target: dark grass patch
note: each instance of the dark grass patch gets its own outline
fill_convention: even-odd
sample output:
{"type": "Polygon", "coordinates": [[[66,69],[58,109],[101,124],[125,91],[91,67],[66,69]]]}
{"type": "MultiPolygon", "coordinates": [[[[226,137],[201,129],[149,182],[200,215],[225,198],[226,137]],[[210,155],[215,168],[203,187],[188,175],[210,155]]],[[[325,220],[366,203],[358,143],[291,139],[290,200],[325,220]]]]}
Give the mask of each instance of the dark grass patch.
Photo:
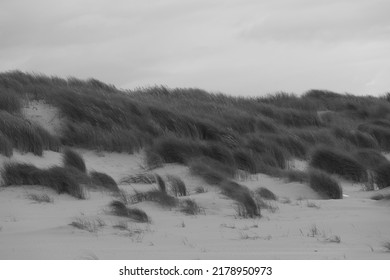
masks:
{"type": "Polygon", "coordinates": [[[272,141],[268,141],[264,139],[261,139],[262,135],[249,135],[247,139],[246,147],[258,154],[262,162],[266,165],[271,167],[275,167],[283,169],[286,167],[286,161],[289,155],[285,150],[279,147],[274,143],[272,141]]]}
{"type": "Polygon", "coordinates": [[[312,168],[309,172],[309,186],[323,197],[323,198],[328,199],[341,199],[343,198],[343,194],[342,189],[338,182],[326,173],[322,171],[313,169],[312,168]]]}
{"type": "Polygon", "coordinates": [[[279,135],[271,134],[265,135],[264,138],[266,141],[270,141],[289,153],[290,155],[298,158],[305,159],[307,153],[308,145],[297,136],[285,133],[281,134],[277,134],[279,135]]]}
{"type": "Polygon", "coordinates": [[[93,184],[104,187],[106,189],[113,192],[119,192],[119,189],[117,184],[114,179],[110,176],[104,173],[93,171],[89,173],[93,184]]]}
{"type": "Polygon", "coordinates": [[[61,140],[64,145],[75,146],[90,149],[102,150],[110,152],[124,152],[132,154],[140,149],[144,143],[150,143],[149,138],[138,131],[139,130],[121,128],[115,125],[109,128],[103,128],[86,123],[67,122],[64,126],[63,136],[62,136],[61,140]]]}
{"type": "Polygon", "coordinates": [[[237,169],[240,169],[248,172],[252,174],[258,173],[257,172],[258,168],[257,167],[256,157],[255,156],[253,152],[252,152],[248,149],[238,149],[233,151],[233,155],[237,169]]]}
{"type": "Polygon", "coordinates": [[[288,170],[282,170],[280,171],[280,175],[277,177],[282,177],[286,179],[289,182],[299,182],[301,183],[308,182],[308,176],[307,172],[298,170],[294,170],[290,169],[288,170]]]}
{"type": "Polygon", "coordinates": [[[277,200],[277,197],[273,192],[268,189],[264,187],[261,187],[255,190],[256,194],[257,194],[262,198],[268,200],[277,200]]]}
{"type": "Polygon", "coordinates": [[[367,133],[358,130],[352,131],[347,130],[344,128],[335,127],[332,130],[333,135],[337,138],[340,139],[347,141],[357,147],[362,148],[378,149],[379,145],[376,139],[372,136],[367,133]]]}
{"type": "Polygon", "coordinates": [[[71,167],[75,168],[84,173],[88,172],[87,171],[86,167],[85,162],[81,155],[72,149],[66,148],[63,152],[63,163],[64,167],[71,167]]]}
{"type": "Polygon", "coordinates": [[[387,187],[390,186],[390,162],[387,162],[380,164],[378,167],[374,168],[374,180],[380,190],[387,187]]]}
{"type": "Polygon", "coordinates": [[[165,182],[160,175],[156,174],[155,175],[156,179],[159,190],[164,193],[167,193],[166,189],[166,185],[165,182]]]}
{"type": "Polygon", "coordinates": [[[0,154],[1,154],[7,157],[11,157],[13,154],[13,147],[11,141],[7,138],[9,137],[5,136],[0,130],[0,154]]]}
{"type": "Polygon", "coordinates": [[[234,168],[224,165],[221,163],[210,158],[204,157],[192,160],[189,164],[189,167],[191,174],[201,177],[206,183],[213,185],[217,185],[227,178],[233,178],[235,173],[234,168]]]}
{"type": "Polygon", "coordinates": [[[370,198],[373,200],[390,200],[390,194],[377,194],[373,196],[370,198]]]}
{"type": "Polygon", "coordinates": [[[358,130],[364,132],[368,133],[370,135],[375,138],[381,148],[387,151],[390,151],[390,128],[373,124],[365,123],[367,124],[362,124],[358,126],[358,130]]]}
{"type": "Polygon", "coordinates": [[[366,168],[355,159],[349,155],[343,152],[338,150],[325,147],[319,147],[313,151],[311,156],[310,165],[312,167],[323,170],[331,174],[337,174],[349,180],[357,182],[363,182],[366,178],[366,168]]]}
{"type": "Polygon", "coordinates": [[[356,150],[353,154],[353,157],[359,162],[367,168],[372,169],[373,169],[384,163],[387,163],[388,161],[384,155],[378,151],[373,149],[358,149],[360,150],[356,150]]]}
{"type": "Polygon", "coordinates": [[[219,186],[223,194],[230,198],[234,200],[238,203],[243,207],[244,211],[241,212],[243,217],[248,217],[252,218],[261,216],[259,207],[256,202],[253,198],[248,188],[232,181],[228,180],[222,182],[219,186]]]}
{"type": "Polygon", "coordinates": [[[233,155],[231,149],[230,149],[222,143],[218,142],[206,142],[204,147],[202,149],[202,154],[205,156],[220,162],[225,165],[235,166],[235,160],[233,155]]]}
{"type": "Polygon", "coordinates": [[[190,139],[184,139],[173,137],[165,137],[161,138],[154,142],[153,146],[150,148],[152,152],[160,156],[164,163],[180,163],[184,164],[190,159],[194,157],[198,156],[202,154],[202,150],[200,142],[195,141],[190,139]]]}
{"type": "Polygon", "coordinates": [[[86,195],[83,186],[82,188],[72,174],[74,172],[62,167],[54,167],[47,169],[40,169],[30,164],[18,163],[6,163],[1,171],[1,173],[5,186],[16,185],[42,185],[53,189],[59,193],[67,193],[79,199],[85,199],[86,195]]]}
{"type": "Polygon", "coordinates": [[[23,152],[31,152],[38,156],[42,156],[44,147],[43,142],[41,137],[34,127],[25,120],[10,114],[4,111],[0,111],[0,130],[12,143],[15,148],[23,152]]]}
{"type": "Polygon", "coordinates": [[[196,215],[200,213],[202,209],[198,205],[194,200],[190,199],[187,199],[180,201],[180,211],[188,215],[196,215]]]}
{"type": "Polygon", "coordinates": [[[151,221],[151,220],[147,214],[146,213],[146,212],[138,208],[127,208],[128,213],[127,216],[128,217],[133,220],[137,222],[144,223],[150,223],[151,221]]]}
{"type": "Polygon", "coordinates": [[[170,185],[170,188],[171,192],[176,196],[174,197],[182,196],[186,196],[187,194],[187,190],[185,184],[179,177],[173,175],[169,175],[168,174],[167,179],[170,185]]]}
{"type": "Polygon", "coordinates": [[[133,184],[152,184],[157,183],[156,177],[155,174],[151,173],[140,173],[131,175],[125,177],[120,180],[120,183],[133,184]]]}
{"type": "Polygon", "coordinates": [[[22,106],[21,100],[15,91],[3,88],[2,88],[0,84],[0,110],[2,110],[6,111],[10,113],[20,113],[22,106]]]}
{"type": "Polygon", "coordinates": [[[176,198],[169,195],[168,194],[157,189],[153,190],[152,190],[145,192],[135,192],[135,194],[131,196],[129,200],[133,203],[139,203],[145,201],[149,201],[157,203],[161,206],[164,207],[170,208],[174,207],[178,204],[178,200],[176,198]]]}

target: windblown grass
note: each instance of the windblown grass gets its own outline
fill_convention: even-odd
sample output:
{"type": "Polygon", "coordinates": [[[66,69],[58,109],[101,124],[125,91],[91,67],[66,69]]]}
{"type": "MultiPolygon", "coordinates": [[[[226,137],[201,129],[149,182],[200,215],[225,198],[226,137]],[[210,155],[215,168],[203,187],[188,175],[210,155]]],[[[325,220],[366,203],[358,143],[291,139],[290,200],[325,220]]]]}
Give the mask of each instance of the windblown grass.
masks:
{"type": "Polygon", "coordinates": [[[114,192],[118,192],[120,191],[117,184],[114,179],[110,176],[104,173],[94,171],[90,172],[91,181],[96,185],[101,186],[110,191],[114,192]]]}
{"type": "Polygon", "coordinates": [[[310,187],[322,196],[323,198],[328,199],[341,199],[343,198],[343,194],[341,186],[339,185],[337,181],[330,176],[325,172],[319,170],[311,169],[309,172],[309,183],[310,187]]]}
{"type": "Polygon", "coordinates": [[[176,196],[174,197],[182,196],[186,196],[187,194],[187,190],[185,184],[179,177],[172,175],[168,175],[167,178],[170,185],[170,188],[171,192],[176,196]]]}
{"type": "Polygon", "coordinates": [[[366,178],[366,168],[355,159],[349,155],[345,153],[335,149],[331,149],[326,147],[319,147],[313,151],[311,156],[310,165],[315,168],[323,170],[331,174],[337,174],[347,179],[358,182],[363,182],[366,178]]]}
{"type": "Polygon", "coordinates": [[[77,198],[82,199],[86,199],[86,194],[84,189],[72,175],[72,171],[62,167],[52,167],[48,169],[40,169],[30,164],[20,163],[6,163],[1,171],[3,182],[5,186],[16,185],[42,185],[53,189],[60,194],[63,193],[67,193],[77,198]]]}
{"type": "Polygon", "coordinates": [[[13,148],[12,144],[8,138],[9,137],[5,136],[0,130],[0,154],[1,154],[7,157],[11,157],[13,154],[13,148]]]}
{"type": "Polygon", "coordinates": [[[63,152],[63,163],[64,167],[68,168],[71,167],[75,168],[84,173],[88,172],[87,171],[87,170],[84,159],[83,158],[80,154],[73,150],[68,148],[66,148],[63,152]]]}
{"type": "Polygon", "coordinates": [[[15,91],[3,88],[2,88],[0,84],[0,110],[2,110],[6,111],[10,113],[20,113],[22,106],[21,100],[15,91]]]}
{"type": "Polygon", "coordinates": [[[390,186],[390,162],[386,162],[381,164],[378,167],[374,168],[374,172],[375,176],[374,180],[380,190],[389,186],[390,186]]]}

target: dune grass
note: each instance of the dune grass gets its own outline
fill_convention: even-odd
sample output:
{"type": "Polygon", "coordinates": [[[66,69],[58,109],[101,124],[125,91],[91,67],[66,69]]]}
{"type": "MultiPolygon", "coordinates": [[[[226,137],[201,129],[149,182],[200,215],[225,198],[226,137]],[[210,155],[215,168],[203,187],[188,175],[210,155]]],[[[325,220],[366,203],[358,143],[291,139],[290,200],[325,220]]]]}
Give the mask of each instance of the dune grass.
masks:
{"type": "Polygon", "coordinates": [[[14,90],[3,88],[2,88],[0,84],[0,110],[6,111],[10,113],[20,113],[22,107],[22,103],[20,98],[14,90]]]}
{"type": "Polygon", "coordinates": [[[71,167],[76,169],[84,173],[88,172],[87,171],[87,170],[84,159],[83,158],[79,153],[71,149],[67,148],[63,151],[63,159],[62,157],[64,167],[68,168],[71,167]]]}
{"type": "Polygon", "coordinates": [[[373,176],[375,177],[374,180],[380,190],[389,186],[390,186],[390,162],[386,162],[381,164],[373,170],[375,175],[373,176]]]}
{"type": "Polygon", "coordinates": [[[185,184],[179,177],[172,175],[167,175],[167,179],[169,184],[170,184],[170,188],[171,192],[176,196],[174,197],[182,196],[186,196],[187,194],[187,190],[185,184]]]}
{"type": "Polygon", "coordinates": [[[366,178],[366,170],[364,166],[350,155],[342,151],[321,146],[323,147],[319,147],[312,152],[310,162],[310,166],[319,169],[323,170],[331,174],[336,174],[341,176],[349,180],[357,182],[363,182],[366,178]]]}
{"type": "Polygon", "coordinates": [[[255,190],[256,194],[257,194],[262,198],[268,200],[277,200],[277,197],[273,192],[268,189],[264,187],[261,187],[255,190]]]}
{"type": "Polygon", "coordinates": [[[387,96],[376,98],[368,96],[356,96],[315,89],[300,96],[288,93],[282,93],[256,98],[235,97],[211,93],[195,88],[169,88],[161,86],[123,90],[94,79],[82,80],[75,78],[62,79],[58,77],[12,71],[0,73],[0,121],[0,131],[4,136],[0,141],[2,153],[9,153],[9,145],[3,145],[5,136],[15,149],[40,155],[47,149],[58,151],[62,145],[115,152],[135,153],[142,149],[146,150],[146,164],[149,169],[160,167],[165,163],[178,163],[190,166],[216,184],[225,178],[229,178],[239,169],[252,173],[259,172],[278,177],[287,169],[286,162],[293,158],[309,159],[311,150],[320,144],[328,148],[343,150],[343,158],[337,150],[335,170],[331,170],[330,161],[322,155],[324,166],[317,162],[317,167],[338,174],[354,181],[364,180],[361,168],[350,157],[368,169],[355,152],[359,149],[390,150],[390,122],[386,119],[390,112],[390,104],[387,96]],[[66,120],[60,140],[51,135],[41,127],[31,124],[19,113],[21,104],[27,100],[42,100],[58,108],[61,114],[66,120]],[[194,163],[202,157],[209,161],[204,168],[194,163]],[[229,176],[218,174],[228,167],[234,171],[225,172],[229,176]],[[219,167],[215,170],[209,166],[212,159],[212,164],[219,167]]]}
{"type": "Polygon", "coordinates": [[[8,138],[9,137],[5,136],[1,131],[0,133],[0,155],[3,155],[7,157],[11,157],[13,154],[13,146],[11,142],[8,138]]]}
{"type": "Polygon", "coordinates": [[[309,172],[309,186],[323,197],[323,198],[328,199],[341,199],[343,198],[343,194],[342,189],[338,182],[325,172],[324,172],[320,170],[311,169],[309,172]]]}
{"type": "Polygon", "coordinates": [[[118,187],[118,186],[114,179],[110,176],[104,173],[100,172],[93,171],[89,173],[93,184],[103,187],[108,190],[114,192],[119,192],[120,190],[118,187]]]}
{"type": "Polygon", "coordinates": [[[65,193],[80,199],[86,199],[86,194],[84,189],[74,177],[74,173],[70,170],[62,167],[52,167],[48,169],[40,169],[31,164],[19,163],[6,163],[1,171],[3,182],[5,186],[16,185],[42,185],[54,189],[58,194],[65,193]]]}

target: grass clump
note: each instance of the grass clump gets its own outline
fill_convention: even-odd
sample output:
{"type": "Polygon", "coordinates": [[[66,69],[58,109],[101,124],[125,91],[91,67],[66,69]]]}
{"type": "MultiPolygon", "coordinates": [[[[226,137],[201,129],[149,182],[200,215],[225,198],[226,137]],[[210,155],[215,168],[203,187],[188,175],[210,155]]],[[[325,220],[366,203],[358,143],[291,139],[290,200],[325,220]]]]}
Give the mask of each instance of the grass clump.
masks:
{"type": "Polygon", "coordinates": [[[22,106],[21,101],[17,93],[11,90],[7,90],[0,87],[0,110],[2,110],[6,111],[10,113],[19,113],[21,110],[22,106]]]}
{"type": "Polygon", "coordinates": [[[68,148],[66,148],[63,152],[63,163],[64,167],[71,167],[75,168],[80,171],[84,173],[88,172],[84,160],[80,154],[73,150],[68,148]]]}
{"type": "Polygon", "coordinates": [[[115,200],[110,203],[111,214],[112,213],[117,216],[126,217],[131,219],[137,222],[148,223],[150,222],[150,218],[148,216],[143,210],[136,208],[128,208],[123,202],[118,200],[115,200]]]}
{"type": "Polygon", "coordinates": [[[119,189],[117,184],[114,179],[110,176],[104,173],[94,171],[89,173],[92,181],[92,183],[96,184],[96,185],[104,187],[104,188],[114,192],[119,192],[119,189]]]}
{"type": "Polygon", "coordinates": [[[6,163],[1,171],[2,178],[5,186],[14,185],[42,185],[53,189],[59,193],[67,193],[79,199],[85,199],[86,195],[84,189],[72,175],[72,171],[62,167],[52,167],[48,169],[40,169],[30,164],[20,163],[6,163]]]}
{"type": "Polygon", "coordinates": [[[218,185],[227,178],[233,178],[235,173],[235,169],[230,166],[223,165],[223,164],[210,158],[205,157],[201,157],[193,160],[189,163],[190,169],[191,174],[201,177],[206,183],[213,185],[218,185]]]}
{"type": "Polygon", "coordinates": [[[313,169],[309,171],[309,186],[318,193],[324,198],[329,199],[341,199],[343,198],[343,194],[342,189],[338,182],[326,173],[322,171],[313,169]]]}
{"type": "Polygon", "coordinates": [[[8,113],[4,111],[0,111],[0,132],[4,134],[12,143],[14,147],[23,152],[31,152],[36,155],[42,156],[44,147],[42,138],[34,127],[24,119],[15,116],[8,113]]]}
{"type": "Polygon", "coordinates": [[[137,173],[139,174],[130,175],[125,177],[120,180],[121,183],[132,184],[153,184],[157,182],[155,174],[149,173],[137,173]]]}
{"type": "Polygon", "coordinates": [[[185,199],[180,202],[180,211],[188,215],[196,215],[200,213],[201,211],[201,209],[195,201],[191,199],[185,199]]]}
{"type": "Polygon", "coordinates": [[[388,161],[384,155],[378,151],[373,149],[359,149],[352,154],[355,159],[369,169],[374,169],[381,165],[382,164],[389,162],[388,161]]]}
{"type": "Polygon", "coordinates": [[[387,162],[380,165],[376,168],[374,170],[374,180],[380,190],[387,187],[390,186],[390,162],[387,162]]]}
{"type": "Polygon", "coordinates": [[[167,207],[169,208],[174,207],[177,205],[178,201],[175,197],[171,196],[166,193],[161,191],[162,190],[154,189],[156,190],[152,190],[145,192],[135,192],[135,194],[130,197],[130,201],[133,203],[137,203],[145,201],[149,201],[157,203],[161,206],[163,207],[167,207]]]}
{"type": "Polygon", "coordinates": [[[361,182],[365,180],[366,176],[366,168],[355,159],[347,154],[338,150],[325,147],[319,147],[312,152],[310,163],[310,166],[319,169],[323,170],[331,174],[336,174],[341,176],[349,180],[357,182],[361,182]]]}
{"type": "Polygon", "coordinates": [[[53,203],[53,200],[49,195],[45,194],[30,194],[29,193],[28,198],[38,203],[53,203]]]}
{"type": "Polygon", "coordinates": [[[264,187],[261,187],[256,190],[256,194],[257,194],[262,198],[268,200],[277,200],[277,196],[271,191],[268,189],[264,187]]]}
{"type": "Polygon", "coordinates": [[[94,219],[90,219],[82,217],[78,217],[80,218],[76,218],[70,225],[78,229],[87,231],[93,233],[97,232],[99,228],[100,228],[105,226],[105,222],[102,219],[98,218],[94,219]]]}
{"type": "Polygon", "coordinates": [[[187,192],[185,184],[179,177],[172,175],[168,175],[167,177],[168,181],[170,184],[171,188],[170,188],[172,193],[176,196],[174,197],[182,196],[186,196],[187,194],[187,192]]]}
{"type": "Polygon", "coordinates": [[[7,157],[11,157],[13,154],[13,146],[10,140],[0,131],[0,156],[1,154],[7,157]]]}
{"type": "Polygon", "coordinates": [[[234,200],[242,207],[243,211],[240,212],[242,217],[248,217],[252,218],[261,216],[259,207],[256,202],[253,198],[248,188],[239,184],[229,180],[230,181],[225,181],[218,186],[221,188],[223,194],[234,200]]]}

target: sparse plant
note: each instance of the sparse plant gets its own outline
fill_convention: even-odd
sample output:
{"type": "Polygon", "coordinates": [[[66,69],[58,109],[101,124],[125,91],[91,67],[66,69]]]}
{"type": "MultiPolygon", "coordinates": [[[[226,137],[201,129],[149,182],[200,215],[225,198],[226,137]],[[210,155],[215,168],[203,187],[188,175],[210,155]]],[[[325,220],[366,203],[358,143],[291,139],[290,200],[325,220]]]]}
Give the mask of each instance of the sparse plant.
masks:
{"type": "Polygon", "coordinates": [[[97,232],[99,229],[100,228],[105,226],[106,225],[104,221],[102,219],[98,218],[94,219],[81,217],[79,217],[75,219],[70,225],[76,228],[87,231],[93,233],[97,232]]]}
{"type": "Polygon", "coordinates": [[[307,201],[306,204],[307,207],[312,208],[319,209],[320,207],[320,206],[313,202],[309,201],[307,201]]]}
{"type": "Polygon", "coordinates": [[[30,194],[29,193],[28,198],[38,203],[53,203],[53,198],[46,194],[30,194]]]}
{"type": "Polygon", "coordinates": [[[386,242],[385,242],[382,244],[384,248],[385,248],[387,252],[390,252],[390,242],[388,241],[386,242]]]}

